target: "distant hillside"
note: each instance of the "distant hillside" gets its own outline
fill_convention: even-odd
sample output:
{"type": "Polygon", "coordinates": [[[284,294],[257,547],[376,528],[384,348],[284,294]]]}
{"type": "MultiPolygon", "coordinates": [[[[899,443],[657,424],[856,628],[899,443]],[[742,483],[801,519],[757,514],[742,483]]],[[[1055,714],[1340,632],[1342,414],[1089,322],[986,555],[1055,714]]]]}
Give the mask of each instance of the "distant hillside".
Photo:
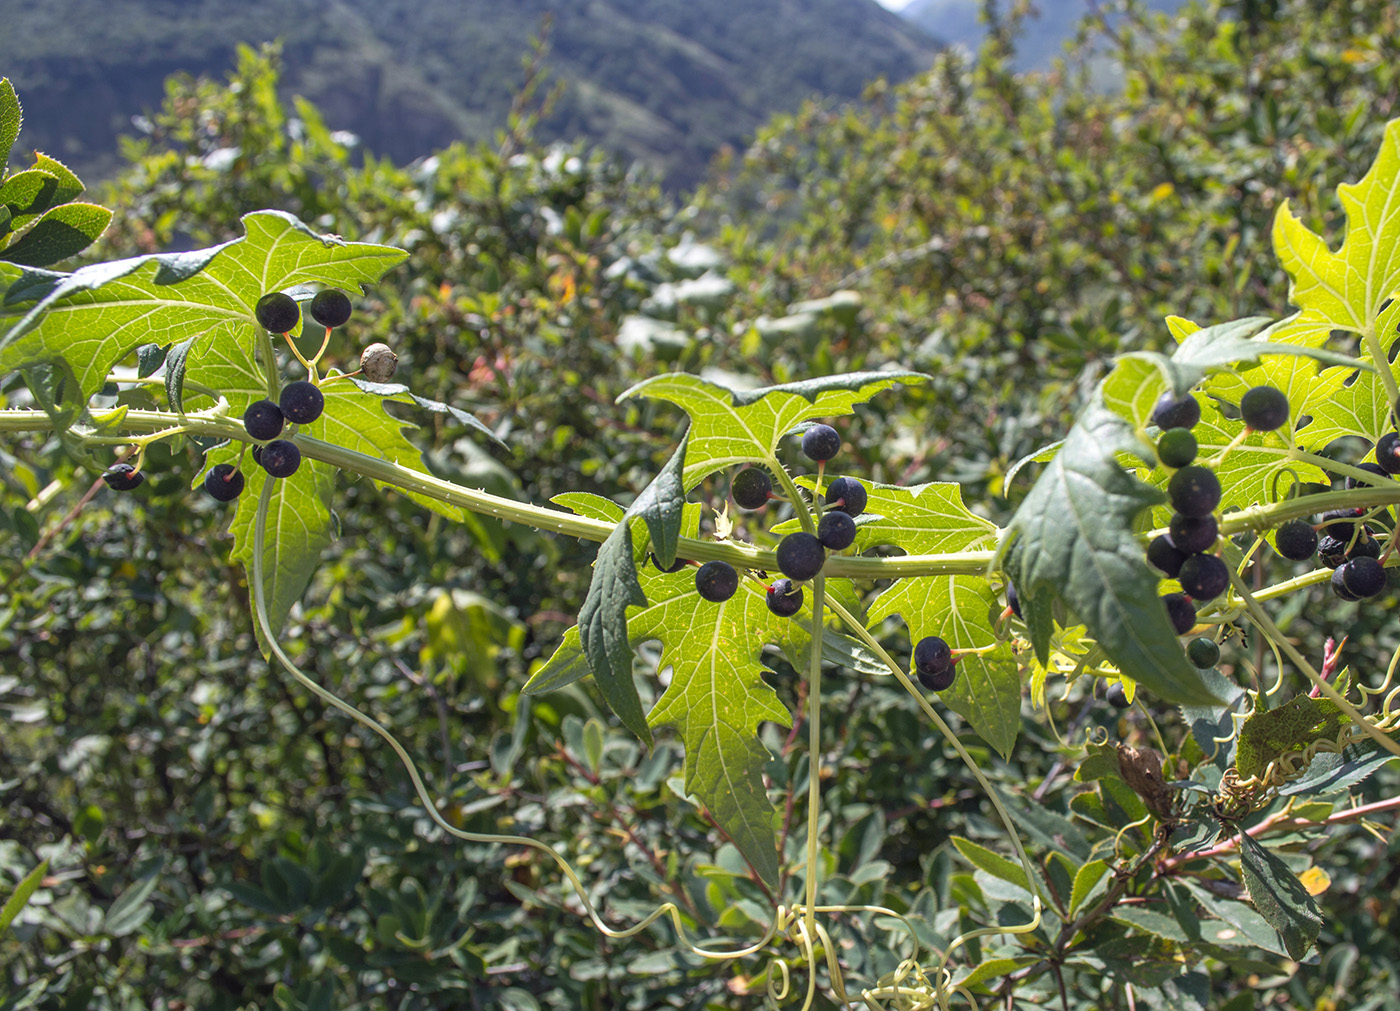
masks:
{"type": "Polygon", "coordinates": [[[12,78],[27,111],[23,141],[96,176],[115,167],[116,135],[131,131],[130,116],[159,106],[164,77],[178,71],[220,76],[231,67],[236,43],[284,39],[285,86],[319,104],[332,128],[352,130],[374,151],[406,161],[459,138],[485,138],[501,127],[522,76],[519,62],[547,12],[554,15],[550,69],[571,87],[547,129],[552,136],[587,137],[660,167],[674,185],[694,182],[720,145],[740,142],[775,112],[793,109],[811,93],[851,99],[873,78],[903,79],[926,67],[937,47],[921,30],[870,0],[239,0],[45,0],[0,14],[0,75],[12,78]]]}
{"type": "MultiPolygon", "coordinates": [[[[1019,37],[1015,64],[1021,70],[1048,69],[1075,31],[1079,22],[1090,10],[1088,0],[1034,0],[1035,16],[1030,19],[1019,37]]],[[[975,49],[986,34],[985,26],[979,22],[980,0],[913,0],[899,13],[931,36],[949,44],[960,44],[975,49]]],[[[1155,11],[1171,12],[1180,8],[1185,0],[1149,0],[1148,7],[1155,11]]]]}

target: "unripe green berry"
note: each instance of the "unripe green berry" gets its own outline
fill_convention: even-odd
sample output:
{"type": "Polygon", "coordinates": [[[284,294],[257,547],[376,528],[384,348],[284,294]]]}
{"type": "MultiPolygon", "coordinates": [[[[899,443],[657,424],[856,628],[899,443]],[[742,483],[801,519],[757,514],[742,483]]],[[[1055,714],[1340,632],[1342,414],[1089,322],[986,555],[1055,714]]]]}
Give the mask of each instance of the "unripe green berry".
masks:
{"type": "Polygon", "coordinates": [[[1220,649],[1218,644],[1210,638],[1198,637],[1188,643],[1186,652],[1189,661],[1199,669],[1207,669],[1214,668],[1220,659],[1220,649]]]}
{"type": "Polygon", "coordinates": [[[1190,430],[1185,428],[1172,428],[1164,432],[1158,441],[1157,448],[1158,457],[1166,467],[1179,468],[1190,465],[1196,457],[1198,449],[1197,440],[1190,430]]]}

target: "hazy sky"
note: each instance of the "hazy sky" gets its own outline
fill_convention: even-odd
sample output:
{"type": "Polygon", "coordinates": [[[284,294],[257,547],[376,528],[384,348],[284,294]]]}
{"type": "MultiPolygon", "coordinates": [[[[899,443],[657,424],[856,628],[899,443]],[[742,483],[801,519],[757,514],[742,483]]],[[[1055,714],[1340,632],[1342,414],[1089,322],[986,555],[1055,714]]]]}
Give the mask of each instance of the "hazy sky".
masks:
{"type": "Polygon", "coordinates": [[[911,0],[878,0],[882,5],[890,9],[897,10],[902,8],[908,4],[911,0]]]}

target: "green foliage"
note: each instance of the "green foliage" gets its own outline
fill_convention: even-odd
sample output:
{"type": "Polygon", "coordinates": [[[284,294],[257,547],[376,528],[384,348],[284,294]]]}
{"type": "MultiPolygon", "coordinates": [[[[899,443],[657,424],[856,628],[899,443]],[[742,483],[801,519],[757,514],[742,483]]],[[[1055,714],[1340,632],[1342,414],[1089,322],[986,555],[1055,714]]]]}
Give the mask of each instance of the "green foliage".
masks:
{"type": "Polygon", "coordinates": [[[105,208],[75,199],[85,191],[82,183],[63,163],[37,152],[33,169],[13,171],[8,162],[22,125],[22,110],[10,79],[0,77],[0,265],[36,268],[46,267],[77,255],[94,242],[105,230],[113,215],[105,208]]]}
{"type": "MultiPolygon", "coordinates": [[[[1277,566],[1260,535],[1285,519],[1360,504],[1381,537],[1396,491],[1370,485],[1303,500],[1299,480],[1345,476],[1360,448],[1306,440],[1389,407],[1388,332],[1325,343],[1286,320],[1257,342],[1253,321],[1203,329],[1174,317],[1177,354],[1118,362],[1051,352],[1007,322],[1090,319],[1062,272],[1046,272],[1048,301],[1012,257],[970,255],[963,281],[897,286],[864,274],[862,299],[815,300],[863,243],[821,240],[833,217],[871,209],[839,202],[765,226],[799,236],[760,278],[740,243],[737,266],[679,234],[697,218],[664,208],[604,161],[456,147],[431,165],[351,167],[327,136],[305,135],[298,164],[256,154],[288,142],[229,96],[194,88],[204,105],[164,114],[187,127],[247,115],[249,158],[178,185],[187,164],[152,151],[128,185],[102,256],[151,255],[178,229],[208,247],[227,242],[254,198],[410,257],[372,289],[312,373],[329,381],[324,418],[292,436],[327,481],[266,519],[283,553],[252,560],[248,522],[234,516],[236,558],[283,603],[259,610],[217,541],[229,514],[188,491],[201,469],[244,452],[238,408],[306,368],[252,330],[249,311],[209,313],[164,356],[127,342],[84,397],[33,372],[4,380],[0,635],[7,726],[0,775],[10,818],[0,864],[7,883],[51,867],[0,942],[1,985],[44,1008],[180,1001],[210,1007],[751,1006],[768,980],[811,978],[821,997],[895,984],[928,1000],[958,981],[974,996],[1091,1008],[1162,1007],[1391,999],[1396,896],[1388,844],[1361,830],[1353,802],[1394,808],[1393,708],[1385,708],[1393,604],[1321,605],[1323,570],[1277,566]],[[1143,634],[1137,655],[1120,649],[1129,621],[1092,597],[1120,580],[1047,563],[1068,542],[1106,546],[1129,569],[1157,523],[1151,400],[1202,383],[1201,456],[1226,486],[1225,557],[1241,584],[1199,615],[1223,644],[1219,671],[1193,672],[1200,694],[1178,720],[1161,673],[1185,662],[1175,636],[1143,634]],[[795,620],[772,617],[762,587],[782,533],[812,523],[826,474],[794,474],[799,424],[843,415],[841,470],[871,489],[853,550],[831,556],[795,620]],[[67,408],[69,443],[96,457],[133,445],[150,477],[136,498],[111,496],[68,457],[44,403],[67,408]],[[937,699],[906,683],[906,632],[943,635],[958,653],[956,688],[937,699]],[[1033,492],[1001,503],[982,494],[1088,400],[1081,428],[1046,463],[1033,492]],[[1297,431],[1247,437],[1233,411],[1239,391],[1264,380],[1289,391],[1297,431]],[[789,501],[737,518],[723,506],[735,460],[771,470],[789,501]],[[412,790],[380,739],[301,693],[325,686],[390,727],[420,770],[412,790]],[[730,601],[700,602],[690,570],[659,572],[651,555],[729,561],[745,576],[730,601]],[[372,338],[400,352],[411,391],[336,378],[372,338]],[[1288,782],[1241,788],[1247,769],[1307,754],[1331,730],[1349,739],[1288,782]],[[608,656],[593,668],[570,613],[587,599],[590,559],[608,656]],[[619,928],[670,902],[675,914],[625,941],[601,935],[576,914],[582,897],[619,928]],[[931,319],[974,342],[961,358],[915,336],[931,319]],[[699,261],[734,280],[726,296],[690,301],[699,261]],[[257,636],[293,657],[303,679],[288,683],[257,658],[257,636]],[[624,343],[629,319],[667,325],[676,342],[624,343]],[[1374,738],[1337,699],[1308,700],[1316,656],[1328,689],[1365,713],[1374,738]],[[586,890],[564,894],[544,843],[581,871],[586,890]],[[638,387],[691,413],[688,434],[651,398],[615,398],[638,387]],[[689,943],[772,954],[711,963],[689,943]],[[1123,685],[1134,704],[1121,712],[1096,701],[1105,682],[1123,685]],[[1008,576],[1020,591],[1025,623],[1002,610],[1008,576]],[[1341,632],[1355,677],[1332,676],[1341,632]],[[1039,543],[1039,579],[1013,560],[1039,543]],[[282,187],[302,172],[325,173],[322,186],[282,187]],[[400,420],[415,405],[430,410],[421,430],[400,420]],[[1345,396],[1374,375],[1370,404],[1345,396]],[[1066,522],[1081,495],[1094,521],[1066,522]],[[792,325],[756,318],[778,302],[792,325]],[[1016,530],[1005,573],[995,552],[1016,530]],[[1283,726],[1309,706],[1325,719],[1283,726]]],[[[1157,212],[1121,243],[1086,210],[1086,272],[1166,254],[1162,273],[1200,269],[1188,291],[1157,275],[1108,284],[1121,312],[1084,332],[1116,343],[1165,308],[1210,322],[1265,310],[1249,294],[1257,241],[1228,264],[1175,244],[1232,198],[1257,211],[1258,196],[1233,182],[1157,212]]],[[[989,157],[1028,105],[993,53],[966,77],[988,117],[984,165],[1033,221],[1062,222],[1040,188],[1059,162],[989,157]]],[[[1168,81],[1174,49],[1141,61],[1154,90],[1195,115],[1212,116],[1238,62],[1236,28],[1192,15],[1180,44],[1219,62],[1168,81]]],[[[1223,164],[1188,116],[1172,136],[1129,88],[1122,151],[1100,138],[1075,171],[1129,169],[1149,137],[1203,178],[1223,164]]],[[[1249,46],[1275,41],[1297,84],[1347,62],[1323,44],[1337,21],[1293,13],[1260,25],[1249,46]]],[[[983,180],[968,172],[942,209],[950,234],[1001,206],[967,201],[983,180]]],[[[14,323],[83,271],[11,284],[14,323]]],[[[1350,146],[1379,140],[1359,117],[1327,172],[1365,171],[1350,146]]],[[[1077,137],[1083,107],[1050,103],[1034,115],[1077,137]]],[[[1130,571],[1124,584],[1147,604],[1172,586],[1130,571]]],[[[890,113],[917,144],[918,88],[890,113]]],[[[1237,118],[1228,134],[1247,163],[1259,123],[1237,118]]],[[[1347,227],[1390,240],[1400,221],[1385,216],[1347,227]]],[[[910,172],[910,208],[945,196],[910,172]]],[[[249,65],[261,102],[276,103],[269,67],[249,65]]],[[[219,253],[167,288],[180,290],[219,269],[219,253]]],[[[1012,248],[1042,267],[1052,237],[1012,248]]],[[[158,267],[150,259],[75,299],[158,267]]],[[[1277,191],[1318,199],[1296,174],[1277,191]]],[[[54,338],[76,375],[91,362],[54,338]]],[[[856,149],[842,186],[866,170],[856,149]]]]}

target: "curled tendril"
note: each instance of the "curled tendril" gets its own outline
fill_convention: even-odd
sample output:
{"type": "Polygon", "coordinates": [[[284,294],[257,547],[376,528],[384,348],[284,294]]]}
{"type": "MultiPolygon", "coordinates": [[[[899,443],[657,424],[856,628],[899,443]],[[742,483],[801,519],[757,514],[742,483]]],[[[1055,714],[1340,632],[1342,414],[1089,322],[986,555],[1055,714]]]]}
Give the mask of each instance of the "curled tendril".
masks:
{"type": "MultiPolygon", "coordinates": [[[[565,857],[549,845],[528,837],[470,832],[454,827],[442,817],[415,763],[399,740],[383,725],[308,677],[284,651],[271,629],[263,583],[263,567],[267,513],[273,482],[264,483],[255,519],[252,570],[255,620],[278,663],[304,688],[382,738],[391,747],[408,773],[414,792],[428,817],[448,835],[469,842],[520,846],[538,851],[552,859],[567,879],[591,924],[605,937],[621,939],[637,935],[659,919],[669,919],[681,948],[708,960],[735,960],[770,951],[779,937],[786,936],[799,947],[809,975],[802,1011],[809,1011],[815,1000],[820,963],[825,962],[831,991],[847,1008],[852,1007],[833,941],[825,925],[814,920],[816,913],[864,913],[897,919],[913,944],[911,955],[859,996],[871,1011],[950,1011],[953,996],[960,996],[976,1009],[976,999],[966,987],[955,984],[947,964],[954,950],[970,940],[984,936],[1027,933],[1039,928],[1042,906],[1040,894],[1033,894],[1034,916],[1028,924],[980,928],[956,937],[939,959],[932,981],[919,959],[922,946],[911,920],[889,908],[869,905],[779,906],[759,941],[728,950],[703,947],[688,937],[677,905],[665,902],[628,929],[616,929],[604,922],[578,876],[565,857]],[[815,941],[822,947],[820,962],[815,941]]],[[[867,639],[891,665],[891,669],[923,705],[987,789],[1009,830],[1011,823],[998,800],[956,738],[912,686],[905,675],[866,632],[867,639]]],[[[765,988],[767,1001],[776,1007],[794,993],[791,972],[786,961],[774,953],[769,958],[765,988]]],[[[1037,880],[1016,834],[1011,830],[1017,852],[1030,881],[1037,880]]],[[[840,607],[842,619],[856,624],[840,607]]]]}
{"type": "MultiPolygon", "coordinates": [[[[1370,735],[1365,729],[1352,722],[1341,727],[1334,738],[1324,738],[1311,742],[1303,749],[1282,754],[1270,761],[1262,772],[1243,779],[1234,768],[1225,771],[1219,793],[1221,809],[1234,817],[1241,817],[1256,809],[1284,786],[1304,775],[1317,754],[1337,754],[1370,735]]],[[[1397,662],[1400,656],[1398,651],[1381,685],[1374,689],[1362,684],[1356,684],[1363,706],[1373,698],[1384,695],[1379,712],[1363,716],[1363,721],[1376,730],[1388,734],[1400,728],[1400,685],[1395,685],[1397,662]]],[[[1247,713],[1233,714],[1234,732],[1224,738],[1214,738],[1221,745],[1237,738],[1243,725],[1256,711],[1252,704],[1247,713]]]]}

